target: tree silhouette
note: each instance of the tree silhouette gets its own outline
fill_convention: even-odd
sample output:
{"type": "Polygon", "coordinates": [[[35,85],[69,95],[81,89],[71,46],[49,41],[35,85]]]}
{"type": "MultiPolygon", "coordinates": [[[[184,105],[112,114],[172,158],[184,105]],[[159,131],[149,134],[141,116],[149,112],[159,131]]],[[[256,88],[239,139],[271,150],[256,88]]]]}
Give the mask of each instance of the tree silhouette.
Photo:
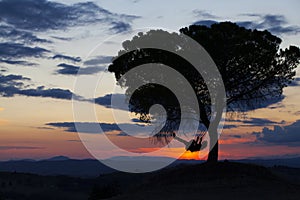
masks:
{"type": "MultiPolygon", "coordinates": [[[[131,111],[139,115],[141,120],[146,121],[150,121],[149,108],[155,104],[161,104],[165,109],[167,113],[166,125],[162,128],[162,132],[171,132],[178,129],[180,121],[181,109],[175,95],[167,88],[163,86],[149,83],[143,74],[136,74],[135,79],[142,81],[145,85],[137,89],[132,87],[137,80],[122,78],[129,70],[146,63],[159,63],[164,64],[176,70],[186,78],[197,96],[200,113],[200,117],[199,122],[203,124],[209,131],[211,150],[208,156],[208,161],[215,162],[218,160],[218,151],[217,128],[222,116],[217,117],[213,117],[212,101],[208,89],[207,84],[211,84],[204,81],[203,77],[198,73],[190,63],[170,52],[157,49],[145,48],[141,45],[154,41],[158,38],[166,38],[165,42],[167,46],[172,46],[176,52],[187,51],[190,47],[182,40],[178,40],[182,34],[189,36],[203,46],[213,59],[222,77],[224,83],[226,94],[226,105],[228,110],[238,112],[244,112],[258,108],[267,106],[281,99],[282,92],[284,87],[288,86],[295,74],[295,69],[300,61],[300,53],[299,48],[292,46],[286,49],[280,49],[281,39],[266,31],[250,30],[230,22],[215,23],[209,27],[197,25],[193,25],[180,29],[180,34],[174,33],[170,33],[160,30],[154,30],[150,31],[145,34],[141,33],[129,40],[123,42],[123,49],[118,54],[118,56],[109,67],[109,71],[115,73],[115,77],[121,86],[126,88],[126,94],[131,97],[129,101],[131,111]]],[[[156,79],[173,79],[169,75],[163,73],[156,79]]]]}

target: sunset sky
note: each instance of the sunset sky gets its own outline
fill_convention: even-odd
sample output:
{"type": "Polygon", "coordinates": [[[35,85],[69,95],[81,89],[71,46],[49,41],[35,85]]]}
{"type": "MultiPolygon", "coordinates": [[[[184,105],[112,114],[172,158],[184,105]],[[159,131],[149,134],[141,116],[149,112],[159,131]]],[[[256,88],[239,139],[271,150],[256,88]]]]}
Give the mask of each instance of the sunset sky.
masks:
{"type": "MultiPolygon", "coordinates": [[[[195,23],[208,25],[213,22],[232,21],[249,28],[266,29],[282,39],[282,49],[291,45],[300,46],[300,21],[299,12],[300,4],[299,0],[281,1],[210,1],[192,0],[188,1],[172,0],[123,0],[86,2],[74,0],[51,1],[41,0],[0,0],[0,149],[0,160],[21,159],[41,159],[59,155],[75,158],[93,158],[80,139],[73,122],[83,123],[87,122],[104,124],[103,130],[109,133],[109,140],[132,153],[104,148],[108,141],[106,136],[88,130],[81,135],[81,139],[91,140],[104,149],[96,151],[102,159],[117,156],[148,156],[147,152],[152,151],[151,156],[161,156],[176,157],[184,151],[184,146],[177,144],[158,150],[160,146],[146,139],[129,139],[127,135],[119,132],[112,111],[118,116],[129,115],[126,111],[109,108],[108,101],[116,83],[114,75],[106,71],[111,59],[117,55],[123,41],[131,38],[133,34],[141,30],[160,29],[175,31],[195,23]],[[73,111],[72,95],[76,95],[75,102],[94,108],[97,121],[92,121],[90,116],[76,116],[73,111]],[[97,80],[99,84],[91,88],[93,95],[76,85],[80,79],[97,80]],[[95,103],[79,99],[94,99],[95,103]],[[77,75],[79,67],[81,74],[77,75]]],[[[298,67],[295,81],[284,90],[284,98],[278,103],[248,113],[245,119],[234,118],[227,121],[220,139],[220,158],[225,159],[285,157],[300,156],[300,70],[298,67]]],[[[205,158],[205,152],[201,152],[199,157],[198,153],[184,153],[181,158],[205,158]]],[[[135,121],[122,120],[117,122],[129,127],[135,121]]]]}

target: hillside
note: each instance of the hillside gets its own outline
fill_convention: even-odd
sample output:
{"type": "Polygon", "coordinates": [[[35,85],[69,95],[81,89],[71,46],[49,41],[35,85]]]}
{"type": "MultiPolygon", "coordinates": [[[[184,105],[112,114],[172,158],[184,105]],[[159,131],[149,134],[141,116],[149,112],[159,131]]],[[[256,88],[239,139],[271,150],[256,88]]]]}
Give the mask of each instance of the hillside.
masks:
{"type": "Polygon", "coordinates": [[[199,199],[203,198],[216,199],[299,199],[300,195],[300,168],[277,167],[267,168],[262,166],[232,162],[227,161],[214,164],[180,164],[174,167],[161,170],[156,172],[141,174],[134,174],[118,172],[107,174],[103,174],[95,178],[78,178],[66,176],[45,176],[13,172],[0,172],[0,199],[21,200],[70,200],[82,200],[86,199],[93,200],[103,199],[122,200],[135,200],[170,199],[174,200],[179,199],[199,199]]]}
{"type": "MultiPolygon", "coordinates": [[[[200,199],[204,198],[211,199],[295,199],[299,199],[300,195],[300,182],[292,182],[288,179],[282,177],[274,174],[273,169],[255,165],[227,162],[221,162],[215,165],[207,164],[180,166],[172,169],[166,170],[156,173],[138,187],[131,191],[129,191],[125,194],[117,197],[111,198],[115,200],[131,200],[166,199],[170,199],[174,200],[179,199],[200,199]]],[[[300,171],[298,168],[298,177],[300,171]]]]}

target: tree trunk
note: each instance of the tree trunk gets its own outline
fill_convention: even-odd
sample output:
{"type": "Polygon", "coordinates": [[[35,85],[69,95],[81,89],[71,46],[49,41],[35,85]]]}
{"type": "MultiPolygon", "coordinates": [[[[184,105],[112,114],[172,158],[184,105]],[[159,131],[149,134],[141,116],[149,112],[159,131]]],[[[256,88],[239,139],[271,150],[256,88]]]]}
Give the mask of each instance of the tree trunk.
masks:
{"type": "Polygon", "coordinates": [[[212,163],[214,163],[218,161],[218,145],[219,147],[218,140],[213,147],[210,147],[211,149],[208,155],[207,162],[212,163]]]}
{"type": "MultiPolygon", "coordinates": [[[[207,162],[214,163],[216,163],[218,160],[218,152],[219,148],[218,139],[219,134],[218,133],[218,127],[222,117],[222,112],[218,112],[215,117],[214,121],[210,122],[208,117],[205,111],[205,108],[200,106],[200,117],[202,121],[202,122],[206,127],[207,128],[210,139],[209,146],[210,144],[210,150],[208,155],[207,162]]],[[[221,105],[223,104],[218,103],[221,105]]]]}
{"type": "Polygon", "coordinates": [[[208,155],[207,162],[213,163],[218,161],[218,151],[219,147],[218,140],[218,126],[219,122],[217,121],[213,121],[215,122],[211,123],[208,132],[209,130],[210,144],[210,151],[208,155]]]}

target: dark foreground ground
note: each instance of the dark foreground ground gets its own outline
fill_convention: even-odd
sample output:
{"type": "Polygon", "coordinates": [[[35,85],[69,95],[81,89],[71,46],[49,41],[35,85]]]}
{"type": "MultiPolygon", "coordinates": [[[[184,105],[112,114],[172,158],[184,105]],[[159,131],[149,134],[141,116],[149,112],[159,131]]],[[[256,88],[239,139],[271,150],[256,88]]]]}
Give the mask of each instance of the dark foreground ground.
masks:
{"type": "Polygon", "coordinates": [[[268,168],[255,165],[230,162],[221,162],[214,164],[180,165],[173,168],[165,169],[158,172],[143,174],[127,174],[118,172],[88,179],[67,177],[68,176],[44,176],[29,174],[5,172],[0,172],[0,200],[7,200],[11,199],[22,200],[58,200],[62,199],[66,200],[70,199],[74,200],[85,199],[94,200],[98,199],[131,200],[139,200],[172,199],[174,200],[189,199],[234,199],[300,199],[300,169],[283,167],[276,167],[268,168]]]}

